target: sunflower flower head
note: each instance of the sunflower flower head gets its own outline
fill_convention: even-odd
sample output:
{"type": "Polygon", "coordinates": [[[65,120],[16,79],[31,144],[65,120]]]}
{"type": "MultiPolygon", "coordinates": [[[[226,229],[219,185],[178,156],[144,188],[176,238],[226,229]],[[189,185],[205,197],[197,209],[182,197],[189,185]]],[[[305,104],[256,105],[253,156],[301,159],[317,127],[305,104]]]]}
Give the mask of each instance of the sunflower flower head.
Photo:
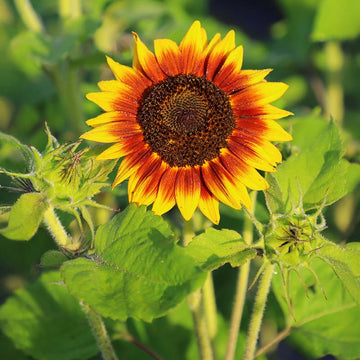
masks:
{"type": "Polygon", "coordinates": [[[115,143],[97,157],[102,160],[123,158],[113,183],[113,187],[128,179],[128,189],[129,201],[145,205],[153,204],[152,209],[156,214],[161,215],[177,205],[184,218],[189,220],[197,207],[216,225],[219,221],[219,201],[236,209],[251,206],[247,188],[264,191],[269,185],[256,170],[275,171],[275,167],[281,160],[281,152],[269,141],[290,141],[292,137],[274,121],[291,114],[269,104],[286,92],[287,85],[263,80],[271,70],[242,70],[243,47],[235,47],[235,34],[232,30],[222,39],[218,33],[209,41],[199,21],[195,21],[179,45],[168,39],[157,39],[154,43],[154,53],[149,50],[134,32],[135,52],[132,67],[124,66],[108,58],[108,63],[117,80],[99,82],[99,86],[102,91],[88,94],[88,99],[99,105],[106,112],[86,122],[94,128],[81,136],[82,138],[98,142],[115,143]]]}

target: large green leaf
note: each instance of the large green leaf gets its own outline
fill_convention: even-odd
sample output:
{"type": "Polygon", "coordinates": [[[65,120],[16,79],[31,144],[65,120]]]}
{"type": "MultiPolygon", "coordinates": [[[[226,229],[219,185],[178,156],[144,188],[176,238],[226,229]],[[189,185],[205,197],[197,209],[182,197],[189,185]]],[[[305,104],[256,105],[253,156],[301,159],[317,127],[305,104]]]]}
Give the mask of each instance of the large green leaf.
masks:
{"type": "MultiPolygon", "coordinates": [[[[278,172],[266,175],[270,183],[277,184],[275,188],[269,188],[267,197],[273,200],[267,203],[273,213],[281,209],[285,209],[289,210],[292,202],[297,206],[303,198],[304,209],[307,210],[318,207],[326,196],[326,205],[332,204],[353,190],[360,180],[360,166],[356,164],[351,164],[347,161],[341,158],[342,154],[342,144],[338,128],[333,122],[329,123],[325,128],[319,122],[315,122],[314,127],[318,135],[315,139],[310,133],[309,138],[313,140],[310,144],[300,137],[297,142],[295,137],[294,144],[297,150],[282,164],[278,168],[278,172]],[[282,193],[282,199],[278,199],[282,193]]],[[[306,122],[296,124],[301,130],[308,129],[311,124],[306,122]]],[[[294,126],[294,135],[297,130],[294,126]]],[[[303,136],[305,131],[300,131],[303,136]]]]}
{"type": "Polygon", "coordinates": [[[209,227],[205,232],[195,237],[185,250],[187,254],[194,258],[194,260],[204,271],[210,271],[220,267],[221,266],[226,263],[230,263],[234,267],[242,265],[246,260],[254,258],[257,253],[255,249],[250,249],[241,237],[236,231],[224,229],[225,230],[217,230],[209,227]]]}
{"type": "Polygon", "coordinates": [[[129,317],[150,321],[154,318],[163,315],[201,285],[205,279],[206,275],[184,249],[175,244],[174,236],[163,219],[145,208],[131,204],[128,208],[116,216],[108,223],[99,227],[96,234],[95,243],[95,254],[89,258],[81,258],[64,263],[62,267],[63,277],[71,292],[104,316],[124,320],[129,317]]]}
{"type": "Polygon", "coordinates": [[[289,340],[302,352],[311,358],[317,358],[329,354],[345,359],[358,359],[360,355],[360,322],[354,320],[360,318],[360,308],[344,287],[338,277],[335,276],[332,268],[322,260],[315,258],[310,265],[313,270],[318,276],[327,298],[325,298],[320,286],[311,271],[305,269],[301,269],[303,281],[306,285],[308,296],[306,296],[302,281],[293,270],[289,275],[289,294],[292,304],[293,317],[289,311],[285,296],[280,273],[276,274],[273,279],[272,288],[287,320],[287,324],[291,327],[291,333],[289,340]]]}
{"type": "Polygon", "coordinates": [[[14,343],[17,348],[39,360],[65,360],[89,358],[98,352],[97,347],[85,315],[76,299],[70,295],[66,287],[62,284],[59,272],[51,272],[42,274],[41,278],[27,288],[19,290],[0,307],[0,325],[3,331],[14,343]]]}
{"type": "Polygon", "coordinates": [[[317,256],[331,266],[335,273],[356,302],[360,305],[360,243],[350,243],[342,248],[334,244],[320,248],[317,252],[317,256]]]}
{"type": "Polygon", "coordinates": [[[320,3],[315,20],[312,36],[313,40],[318,41],[331,40],[335,39],[340,40],[352,39],[360,35],[360,2],[357,0],[344,0],[340,1],[336,0],[322,0],[320,3]]]}
{"type": "Polygon", "coordinates": [[[3,229],[0,229],[0,233],[11,240],[29,240],[36,232],[42,220],[45,211],[47,207],[47,202],[43,195],[39,193],[27,193],[22,195],[12,207],[7,228],[3,229]]]}

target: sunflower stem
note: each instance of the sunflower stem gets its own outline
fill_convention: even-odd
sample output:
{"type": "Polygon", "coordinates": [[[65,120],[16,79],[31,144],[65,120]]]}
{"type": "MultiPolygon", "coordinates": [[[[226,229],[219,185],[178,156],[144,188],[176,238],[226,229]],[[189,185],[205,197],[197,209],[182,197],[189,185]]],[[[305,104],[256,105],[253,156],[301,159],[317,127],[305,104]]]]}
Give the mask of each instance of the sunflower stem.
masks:
{"type": "MultiPolygon", "coordinates": [[[[214,294],[211,294],[211,284],[204,283],[204,289],[199,289],[190,295],[187,299],[188,305],[192,315],[194,327],[196,335],[199,354],[201,360],[211,360],[214,358],[210,335],[207,316],[209,317],[212,322],[212,330],[216,329],[213,322],[213,315],[208,313],[215,311],[216,313],[216,307],[214,308],[214,294]],[[204,303],[204,297],[207,297],[206,302],[206,306],[204,303]],[[204,292],[208,294],[204,296],[204,292]]],[[[184,222],[183,229],[183,238],[182,245],[185,247],[191,242],[194,236],[194,228],[193,219],[184,222]]],[[[210,273],[206,282],[211,281],[209,280],[210,273]]]]}
{"type": "Polygon", "coordinates": [[[50,203],[44,214],[44,221],[47,226],[49,231],[56,242],[59,246],[60,247],[65,247],[65,249],[70,242],[70,239],[67,233],[61,223],[55,212],[54,208],[50,203]]]}
{"type": "Polygon", "coordinates": [[[217,333],[218,328],[217,327],[217,314],[216,301],[213,281],[212,272],[209,272],[206,280],[203,286],[203,297],[204,307],[209,336],[212,344],[212,348],[214,349],[214,343],[217,333]]]}
{"type": "MultiPolygon", "coordinates": [[[[235,355],[236,348],[239,331],[245,302],[246,294],[250,269],[250,261],[246,261],[239,269],[235,296],[231,318],[227,348],[225,359],[228,360],[233,360],[235,355]]],[[[252,221],[250,216],[245,216],[244,223],[243,238],[247,245],[251,245],[253,241],[253,226],[252,221]]],[[[256,203],[257,192],[253,191],[250,195],[252,205],[249,211],[250,214],[254,215],[256,203]]]]}
{"type": "Polygon", "coordinates": [[[41,33],[45,32],[45,29],[42,21],[39,15],[37,14],[29,0],[14,0],[15,5],[19,14],[21,18],[24,23],[28,28],[36,33],[41,33]]]}
{"type": "Polygon", "coordinates": [[[333,117],[335,121],[339,124],[343,123],[344,111],[344,92],[342,84],[342,70],[344,61],[341,46],[338,41],[328,41],[325,45],[325,52],[327,63],[327,74],[326,105],[326,117],[333,117]]]}
{"type": "Polygon", "coordinates": [[[194,236],[194,226],[193,219],[188,220],[190,221],[185,221],[183,227],[183,237],[182,246],[185,247],[190,244],[194,236]]]}
{"type": "Polygon", "coordinates": [[[201,360],[211,360],[214,358],[207,324],[206,319],[203,303],[202,289],[200,289],[191,294],[187,299],[188,305],[192,314],[193,321],[196,334],[198,349],[201,360]]]}
{"type": "Polygon", "coordinates": [[[116,360],[118,359],[112,345],[111,341],[109,337],[104,323],[101,317],[98,313],[88,306],[84,304],[82,304],[83,309],[88,319],[90,325],[97,344],[102,356],[103,360],[116,360]]]}
{"type": "Polygon", "coordinates": [[[269,263],[266,267],[261,278],[255,300],[252,316],[250,322],[243,360],[253,360],[255,357],[256,344],[258,339],[262,321],[266,303],[271,284],[272,277],[274,268],[275,265],[269,263]]]}

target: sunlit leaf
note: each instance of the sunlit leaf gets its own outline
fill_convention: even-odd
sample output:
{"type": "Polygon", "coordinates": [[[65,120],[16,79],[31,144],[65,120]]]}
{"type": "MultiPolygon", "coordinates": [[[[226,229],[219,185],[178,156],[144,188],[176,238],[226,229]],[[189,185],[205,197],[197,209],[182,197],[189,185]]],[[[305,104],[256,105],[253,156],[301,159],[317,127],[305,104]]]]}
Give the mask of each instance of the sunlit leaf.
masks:
{"type": "MultiPolygon", "coordinates": [[[[314,140],[310,144],[300,137],[299,142],[303,148],[294,149],[294,154],[278,167],[278,171],[267,176],[268,180],[272,183],[277,183],[280,188],[276,190],[278,194],[272,194],[276,189],[270,189],[269,193],[273,198],[272,202],[268,204],[273,212],[279,210],[282,206],[279,205],[279,192],[280,189],[283,196],[282,202],[288,210],[291,206],[291,202],[297,206],[302,198],[305,210],[316,208],[321,204],[326,196],[326,205],[330,205],[344,196],[353,190],[360,180],[360,166],[356,164],[351,164],[342,158],[342,143],[338,129],[334,122],[330,122],[322,132],[323,126],[318,123],[315,127],[315,132],[319,134],[315,139],[310,133],[309,137],[314,140]]],[[[305,131],[311,125],[307,122],[299,123],[296,126],[305,131]]],[[[294,147],[298,145],[295,137],[294,142],[294,147]]],[[[295,128],[293,133],[296,134],[295,128]]]]}
{"type": "Polygon", "coordinates": [[[95,239],[95,253],[89,258],[80,258],[64,263],[62,267],[63,275],[66,283],[73,294],[95,309],[104,316],[122,320],[131,317],[148,321],[163,315],[201,285],[205,279],[206,273],[202,271],[184,249],[175,244],[174,236],[163,219],[145,208],[132,204],[107,223],[98,228],[95,239]]]}
{"type": "Polygon", "coordinates": [[[249,249],[239,233],[235,231],[226,229],[222,230],[217,230],[209,227],[205,232],[195,237],[187,247],[185,250],[187,254],[194,258],[195,262],[204,270],[209,271],[218,268],[224,264],[229,263],[234,267],[242,265],[247,260],[254,258],[257,253],[255,249],[249,249]]]}
{"type": "Polygon", "coordinates": [[[331,39],[342,40],[352,39],[360,35],[360,2],[357,0],[344,0],[340,1],[336,0],[323,0],[319,2],[317,14],[315,18],[314,27],[312,34],[312,39],[316,41],[333,40],[331,39]]]}
{"type": "Polygon", "coordinates": [[[293,317],[290,313],[284,294],[280,272],[276,274],[273,279],[272,288],[287,320],[287,324],[291,327],[291,333],[289,340],[303,353],[308,357],[316,358],[329,354],[348,359],[358,359],[360,352],[360,323],[354,320],[360,318],[360,308],[345,288],[330,266],[320,259],[314,258],[310,265],[317,276],[321,284],[316,280],[312,272],[304,268],[300,270],[303,280],[301,280],[295,271],[290,271],[289,282],[289,296],[291,300],[293,317]],[[327,298],[324,297],[323,289],[327,298]]]}
{"type": "Polygon", "coordinates": [[[9,218],[8,226],[4,229],[0,229],[0,233],[11,240],[30,240],[37,230],[42,220],[45,211],[47,207],[47,202],[43,195],[39,193],[27,193],[22,195],[12,207],[9,218]]]}
{"type": "Polygon", "coordinates": [[[350,243],[342,248],[336,245],[325,246],[317,251],[317,255],[332,267],[335,273],[356,302],[360,305],[360,243],[350,243]]]}
{"type": "Polygon", "coordinates": [[[41,360],[61,360],[84,359],[96,355],[98,350],[87,320],[77,300],[70,295],[66,287],[62,285],[59,272],[51,272],[42,274],[41,278],[27,288],[19,290],[0,307],[0,324],[4,333],[14,342],[15,346],[34,358],[41,360]]]}

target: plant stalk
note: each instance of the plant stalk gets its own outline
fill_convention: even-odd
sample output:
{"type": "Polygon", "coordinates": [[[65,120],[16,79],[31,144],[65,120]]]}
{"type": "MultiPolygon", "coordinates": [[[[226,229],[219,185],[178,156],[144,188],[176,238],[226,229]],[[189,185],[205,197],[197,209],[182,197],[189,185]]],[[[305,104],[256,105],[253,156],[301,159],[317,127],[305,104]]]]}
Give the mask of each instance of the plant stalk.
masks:
{"type": "MultiPolygon", "coordinates": [[[[214,324],[216,314],[215,296],[211,287],[212,283],[212,279],[209,274],[204,286],[206,295],[203,294],[203,289],[199,289],[187,297],[188,305],[192,315],[194,327],[196,335],[199,354],[201,360],[212,360],[214,357],[207,320],[207,315],[211,323],[211,327],[213,332],[217,330],[214,324]],[[204,295],[206,298],[206,304],[204,307],[204,295]],[[214,311],[215,315],[213,315],[214,311]]],[[[194,228],[193,219],[184,222],[183,231],[183,239],[182,244],[185,248],[191,242],[194,236],[194,228]]]]}
{"type": "Polygon", "coordinates": [[[45,29],[42,21],[39,15],[37,14],[29,0],[14,0],[15,5],[19,13],[21,18],[24,23],[28,28],[36,33],[41,33],[45,32],[45,29]]]}
{"type": "Polygon", "coordinates": [[[68,235],[61,223],[55,212],[54,207],[50,204],[49,203],[48,207],[44,213],[44,221],[48,228],[52,236],[56,242],[59,246],[60,247],[67,247],[71,242],[71,240],[68,235]]]}
{"type": "Polygon", "coordinates": [[[217,326],[217,313],[215,293],[213,281],[212,272],[209,272],[206,280],[203,286],[203,300],[206,319],[209,336],[213,345],[217,334],[218,327],[217,326]]]}
{"type": "Polygon", "coordinates": [[[187,299],[188,305],[192,314],[194,326],[196,334],[198,349],[201,360],[210,360],[214,359],[214,357],[209,334],[203,303],[202,290],[200,289],[191,294],[187,299]]]}
{"type": "Polygon", "coordinates": [[[101,353],[103,360],[118,360],[114,350],[110,339],[106,330],[105,325],[100,315],[95,311],[88,306],[84,304],[82,304],[83,309],[88,319],[90,325],[97,344],[101,353]]]}
{"type": "Polygon", "coordinates": [[[267,264],[262,275],[255,300],[253,311],[248,332],[247,340],[245,348],[244,356],[243,360],[253,360],[255,357],[256,344],[258,339],[262,321],[266,303],[271,284],[272,277],[274,268],[274,264],[267,264]]]}
{"type": "Polygon", "coordinates": [[[344,111],[344,92],[342,82],[342,72],[344,59],[343,58],[343,54],[340,43],[336,41],[328,41],[325,45],[325,52],[327,64],[327,78],[326,101],[325,100],[326,108],[326,115],[328,118],[333,117],[335,121],[339,124],[343,123],[344,111]]]}
{"type": "MultiPolygon", "coordinates": [[[[227,348],[225,360],[233,360],[235,355],[236,348],[239,331],[240,326],[245,302],[246,294],[250,269],[250,262],[248,259],[239,269],[237,282],[236,287],[236,291],[231,318],[227,348]]],[[[243,237],[246,244],[250,245],[253,241],[253,226],[250,217],[246,216],[244,220],[244,226],[243,237]]],[[[252,207],[249,210],[253,215],[255,211],[257,191],[253,191],[250,195],[252,203],[252,207]]]]}

